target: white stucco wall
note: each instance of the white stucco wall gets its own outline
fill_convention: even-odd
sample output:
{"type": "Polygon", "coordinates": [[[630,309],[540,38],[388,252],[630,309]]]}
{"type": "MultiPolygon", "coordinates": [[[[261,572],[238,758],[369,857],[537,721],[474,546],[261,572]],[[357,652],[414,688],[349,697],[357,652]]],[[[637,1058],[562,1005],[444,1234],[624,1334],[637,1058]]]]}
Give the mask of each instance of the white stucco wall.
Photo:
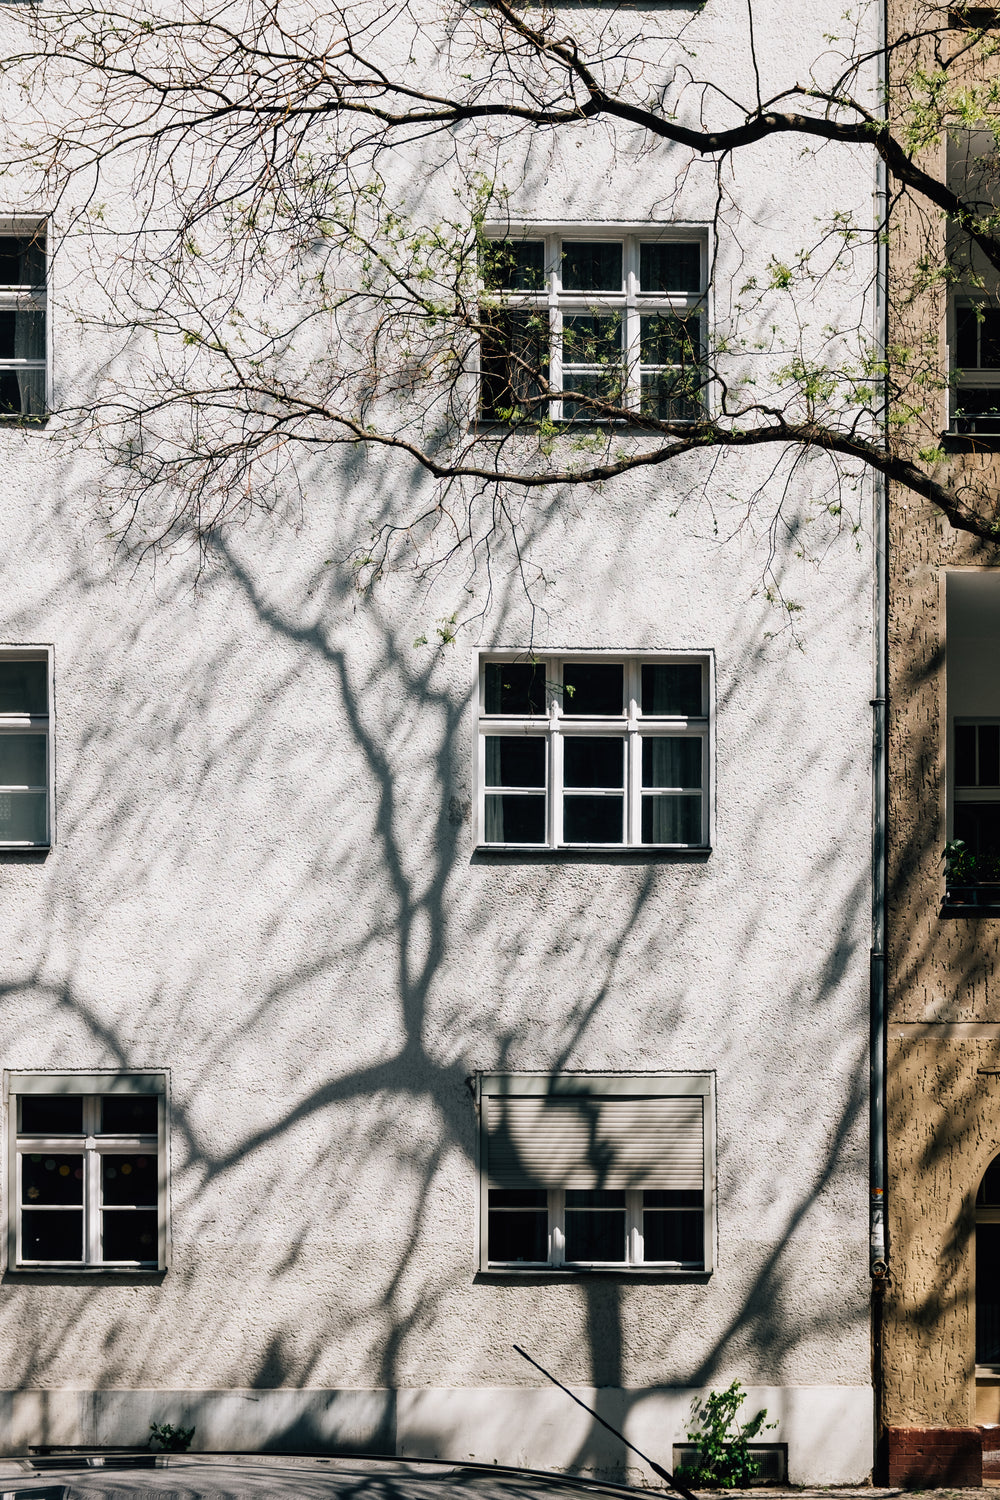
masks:
{"type": "MultiPolygon", "coordinates": [[[[347,1446],[637,1476],[624,1452],[512,1352],[520,1342],[661,1463],[687,1434],[693,1399],[738,1377],[778,1423],[794,1483],[859,1481],[871,1467],[867,1254],[867,1044],[870,797],[870,539],[838,539],[819,565],[798,555],[822,530],[831,472],[821,459],[771,478],[774,454],[731,459],[715,470],[698,458],[595,491],[545,494],[526,530],[540,608],[534,614],[501,546],[488,601],[484,575],[402,568],[366,600],[343,562],[382,503],[404,510],[428,483],[399,461],[361,452],[305,469],[303,506],[230,532],[198,577],[183,553],[137,564],[114,554],[93,514],[98,471],[44,434],[0,433],[0,642],[51,644],[55,661],[55,844],[47,856],[0,853],[0,1059],[8,1070],[152,1069],[170,1075],[170,1269],[161,1276],[5,1275],[0,1314],[0,1449],[37,1441],[142,1441],[149,1421],[197,1421],[196,1447],[347,1446]],[[475,856],[471,812],[476,650],[532,645],[539,650],[712,651],[716,666],[716,833],[708,859],[475,856]],[[700,1280],[477,1273],[474,1072],[552,1069],[716,1074],[718,1238],[715,1270],[700,1280]],[[762,595],[768,513],[740,527],[748,498],[787,496],[774,570],[800,610],[793,624],[762,595]],[[453,612],[473,622],[441,650],[411,643],[453,612]]],[[[870,202],[870,166],[860,153],[802,162],[796,141],[760,146],[740,162],[743,240],[720,236],[715,302],[723,318],[731,285],[815,236],[817,218],[870,202]]],[[[535,146],[511,213],[570,222],[662,220],[665,179],[597,131],[535,146]]],[[[762,9],[766,70],[817,55],[827,18],[762,9]]],[[[732,17],[709,5],[702,35],[704,66],[747,78],[746,41],[732,17]]],[[[75,283],[57,261],[53,320],[57,378],[72,385],[86,343],[59,291],[75,283]]],[[[692,172],[674,208],[692,222],[712,215],[711,173],[692,172]]],[[[833,320],[859,293],[846,272],[820,295],[816,316],[833,320]]]]}

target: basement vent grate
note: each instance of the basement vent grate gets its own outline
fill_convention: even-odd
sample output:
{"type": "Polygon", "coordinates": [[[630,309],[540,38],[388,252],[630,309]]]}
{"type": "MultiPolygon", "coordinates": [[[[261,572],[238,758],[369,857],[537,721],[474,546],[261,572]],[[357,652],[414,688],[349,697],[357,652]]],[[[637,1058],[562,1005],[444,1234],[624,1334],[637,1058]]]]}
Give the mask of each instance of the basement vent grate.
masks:
{"type": "MultiPolygon", "coordinates": [[[[750,1443],[749,1451],[758,1464],[758,1477],[756,1482],[762,1484],[787,1484],[788,1464],[788,1447],[786,1443],[766,1444],[750,1443]]],[[[675,1473],[684,1466],[695,1464],[698,1450],[695,1444],[673,1444],[673,1467],[675,1473]]]]}

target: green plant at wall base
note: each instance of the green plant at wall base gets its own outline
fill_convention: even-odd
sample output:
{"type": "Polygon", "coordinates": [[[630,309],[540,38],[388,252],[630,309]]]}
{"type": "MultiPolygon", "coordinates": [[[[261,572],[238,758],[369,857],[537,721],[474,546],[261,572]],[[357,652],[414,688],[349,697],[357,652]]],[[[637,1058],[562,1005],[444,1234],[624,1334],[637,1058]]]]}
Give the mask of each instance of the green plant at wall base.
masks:
{"type": "Polygon", "coordinates": [[[170,1423],[158,1424],[153,1421],[150,1425],[150,1436],[148,1440],[149,1446],[155,1442],[159,1444],[160,1451],[173,1452],[186,1452],[189,1448],[193,1438],[195,1430],[194,1426],[187,1429],[175,1427],[170,1423]]]}
{"type": "Polygon", "coordinates": [[[777,1423],[766,1423],[767,1410],[762,1408],[749,1422],[737,1424],[737,1415],[747,1395],[737,1379],[724,1392],[711,1392],[694,1413],[700,1422],[700,1428],[687,1432],[688,1440],[697,1447],[697,1455],[694,1461],[679,1468],[677,1477],[689,1484],[717,1488],[744,1487],[759,1482],[759,1460],[750,1452],[749,1444],[763,1430],[775,1427],[777,1423]]]}

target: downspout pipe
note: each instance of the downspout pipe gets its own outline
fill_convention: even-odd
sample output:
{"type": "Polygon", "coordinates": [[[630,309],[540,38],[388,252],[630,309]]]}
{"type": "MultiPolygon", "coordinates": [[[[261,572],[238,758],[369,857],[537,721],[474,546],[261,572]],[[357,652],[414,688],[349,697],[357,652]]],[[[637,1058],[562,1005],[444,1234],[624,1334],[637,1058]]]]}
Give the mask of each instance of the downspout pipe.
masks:
{"type": "MultiPolygon", "coordinates": [[[[872,899],[870,967],[870,1190],[869,1221],[870,1273],[873,1279],[883,1280],[889,1270],[885,1220],[886,1172],[885,1063],[886,1051],[886,966],[885,943],[887,783],[888,527],[886,479],[876,472],[873,497],[874,567],[874,630],[872,720],[872,899]]],[[[882,373],[878,417],[884,441],[888,433],[889,399],[888,350],[888,187],[886,166],[881,156],[876,154],[875,206],[876,224],[875,306],[877,351],[882,373]]],[[[887,0],[878,0],[878,87],[882,107],[888,117],[887,0]]]]}
{"type": "MultiPolygon", "coordinates": [[[[887,1153],[886,1128],[886,932],[888,763],[887,759],[888,633],[888,487],[885,475],[875,473],[873,503],[874,581],[873,617],[874,631],[872,716],[872,825],[871,858],[872,892],[870,970],[869,1102],[870,1118],[869,1213],[869,1268],[872,1290],[872,1372],[875,1444],[873,1476],[877,1483],[885,1480],[884,1341],[884,1305],[889,1269],[889,1251],[886,1229],[887,1153]]],[[[884,442],[888,441],[889,402],[888,174],[883,158],[876,153],[875,184],[876,248],[875,281],[875,333],[881,372],[881,391],[877,418],[884,442]]],[[[878,0],[878,88],[885,119],[890,119],[888,45],[888,0],[878,0]]]]}

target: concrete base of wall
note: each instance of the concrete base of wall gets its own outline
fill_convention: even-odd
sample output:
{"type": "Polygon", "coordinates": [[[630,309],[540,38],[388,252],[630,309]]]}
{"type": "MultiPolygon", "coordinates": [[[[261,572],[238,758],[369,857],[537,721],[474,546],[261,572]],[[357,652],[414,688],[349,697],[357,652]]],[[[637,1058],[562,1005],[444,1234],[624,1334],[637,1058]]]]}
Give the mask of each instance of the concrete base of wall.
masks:
{"type": "MultiPolygon", "coordinates": [[[[468,1388],[459,1389],[43,1390],[0,1391],[0,1452],[11,1455],[40,1444],[110,1446],[144,1444],[151,1421],[196,1428],[192,1451],[236,1452],[363,1452],[405,1457],[492,1463],[566,1472],[657,1487],[661,1483],[650,1470],[557,1388],[468,1388]]],[[[870,1386],[748,1387],[744,1412],[749,1416],[764,1406],[777,1425],[765,1439],[789,1444],[789,1482],[800,1486],[862,1483],[871,1473],[873,1432],[870,1386]]],[[[673,1443],[685,1441],[694,1403],[708,1392],[681,1388],[641,1390],[574,1388],[574,1393],[664,1467],[670,1467],[673,1443]]]]}
{"type": "Polygon", "coordinates": [[[943,1428],[896,1427],[887,1429],[888,1482],[890,1486],[929,1488],[944,1486],[967,1487],[981,1486],[983,1482],[983,1436],[979,1427],[943,1428]]]}

